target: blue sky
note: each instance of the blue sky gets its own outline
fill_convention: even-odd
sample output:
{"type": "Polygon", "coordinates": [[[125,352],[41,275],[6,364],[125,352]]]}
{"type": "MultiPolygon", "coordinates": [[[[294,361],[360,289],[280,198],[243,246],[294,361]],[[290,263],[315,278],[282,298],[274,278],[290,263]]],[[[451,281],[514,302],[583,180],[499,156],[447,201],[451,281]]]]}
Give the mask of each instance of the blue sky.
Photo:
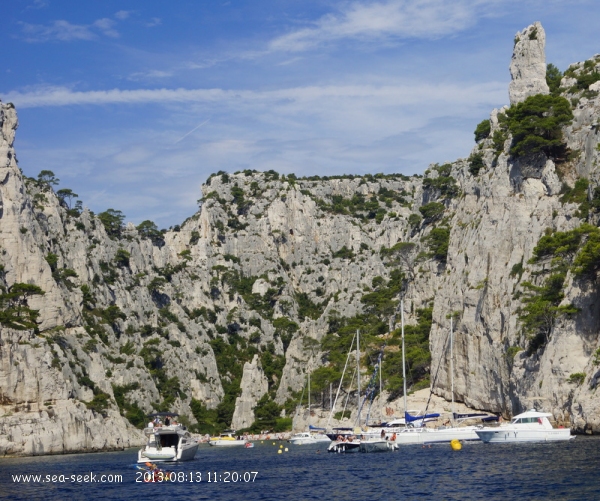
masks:
{"type": "Polygon", "coordinates": [[[97,212],[112,208],[121,210],[134,224],[150,218],[162,228],[177,224],[196,211],[201,185],[212,171],[270,170],[300,175],[391,172],[422,173],[429,164],[468,156],[473,145],[473,129],[492,109],[508,103],[509,66],[514,34],[535,21],[541,21],[547,33],[546,56],[561,69],[600,52],[600,10],[595,0],[516,0],[355,0],[275,0],[187,1],[129,0],[93,2],[46,0],[13,0],[4,4],[2,47],[0,51],[0,100],[16,103],[20,124],[15,145],[23,173],[34,177],[43,169],[54,170],[62,188],[72,188],[87,207],[97,212]]]}

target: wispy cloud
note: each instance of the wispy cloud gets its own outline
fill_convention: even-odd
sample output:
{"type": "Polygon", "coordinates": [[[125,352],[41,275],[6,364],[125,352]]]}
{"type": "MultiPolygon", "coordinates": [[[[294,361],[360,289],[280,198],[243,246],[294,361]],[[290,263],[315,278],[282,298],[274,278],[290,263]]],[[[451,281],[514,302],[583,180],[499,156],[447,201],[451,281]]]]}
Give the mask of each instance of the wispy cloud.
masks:
{"type": "Polygon", "coordinates": [[[339,85],[298,87],[268,91],[208,89],[147,89],[125,90],[117,89],[97,91],[77,91],[64,87],[47,87],[23,93],[14,91],[3,94],[4,101],[12,102],[20,108],[29,108],[55,106],[122,104],[209,102],[251,102],[264,101],[279,102],[283,107],[295,102],[305,103],[322,99],[365,99],[377,97],[383,99],[389,104],[413,104],[421,100],[471,101],[477,103],[482,99],[487,102],[492,95],[497,96],[499,92],[505,93],[505,83],[489,83],[466,85],[439,83],[409,82],[404,84],[375,86],[371,85],[339,85]]]}
{"type": "Polygon", "coordinates": [[[435,38],[459,32],[474,24],[480,14],[479,9],[482,5],[498,4],[498,0],[388,0],[377,2],[355,2],[347,4],[336,13],[327,14],[307,27],[292,32],[273,40],[270,44],[271,51],[303,51],[321,44],[343,39],[376,40],[395,38],[435,38]]]}
{"type": "Polygon", "coordinates": [[[136,72],[129,75],[126,79],[133,81],[139,81],[143,80],[145,81],[150,80],[154,80],[168,78],[173,76],[173,71],[155,70],[151,70],[143,72],[136,72]]]}
{"type": "Polygon", "coordinates": [[[117,12],[116,12],[114,16],[116,19],[123,20],[127,19],[131,14],[132,12],[133,11],[121,10],[117,12]]]}
{"type": "MultiPolygon", "coordinates": [[[[118,22],[110,18],[102,18],[94,21],[90,24],[73,24],[66,20],[56,20],[46,25],[22,23],[22,31],[27,42],[44,42],[53,40],[64,41],[89,40],[97,39],[98,35],[103,35],[112,38],[119,38],[119,33],[115,28],[118,22]]],[[[123,21],[129,17],[131,11],[119,11],[115,15],[116,20],[123,21]]]]}
{"type": "Polygon", "coordinates": [[[108,18],[97,19],[92,25],[97,28],[105,35],[114,38],[118,38],[119,34],[114,28],[116,21],[108,18]]]}
{"type": "Polygon", "coordinates": [[[41,9],[47,7],[48,3],[47,0],[34,0],[33,3],[27,6],[26,9],[41,9]]]}
{"type": "Polygon", "coordinates": [[[157,17],[153,17],[150,21],[146,22],[146,27],[153,27],[158,26],[162,24],[162,20],[161,19],[157,17]]]}
{"type": "Polygon", "coordinates": [[[80,25],[72,24],[65,20],[57,20],[48,25],[39,25],[23,23],[23,33],[27,42],[43,42],[51,40],[67,41],[80,40],[93,40],[97,35],[92,31],[90,26],[86,25],[80,25]]]}

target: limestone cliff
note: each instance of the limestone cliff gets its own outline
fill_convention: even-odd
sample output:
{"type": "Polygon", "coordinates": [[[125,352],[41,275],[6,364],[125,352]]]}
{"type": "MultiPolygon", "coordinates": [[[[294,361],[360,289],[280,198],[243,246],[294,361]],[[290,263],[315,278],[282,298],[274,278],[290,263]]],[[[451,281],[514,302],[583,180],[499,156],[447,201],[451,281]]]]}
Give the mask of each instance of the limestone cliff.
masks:
{"type": "MultiPolygon", "coordinates": [[[[124,226],[122,215],[112,209],[98,215],[71,203],[65,192],[55,192],[51,172],[27,179],[18,168],[13,143],[18,118],[11,104],[0,104],[0,316],[0,454],[41,454],[120,448],[143,440],[135,426],[143,424],[147,411],[168,409],[203,425],[215,418],[242,428],[253,423],[259,401],[284,406],[288,412],[301,397],[309,361],[319,366],[312,381],[325,408],[330,381],[337,381],[355,329],[362,329],[367,339],[362,369],[365,377],[382,344],[388,398],[399,398],[398,324],[388,333],[388,321],[403,294],[406,320],[413,344],[411,368],[413,390],[429,384],[439,396],[451,397],[447,342],[450,314],[455,318],[455,397],[469,407],[511,415],[535,404],[552,412],[556,419],[580,431],[600,431],[597,398],[600,319],[595,274],[581,275],[575,261],[598,227],[600,200],[598,165],[598,73],[600,57],[569,67],[558,91],[574,116],[561,130],[562,143],[533,154],[515,154],[511,108],[495,110],[468,159],[430,167],[423,176],[379,175],[299,178],[270,171],[219,172],[205,182],[201,209],[181,224],[162,233],[150,222],[124,226]],[[543,290],[557,265],[561,281],[548,305],[549,322],[537,331],[526,328],[526,300],[543,290]],[[540,258],[540,241],[583,229],[569,253],[540,258]]],[[[537,22],[519,34],[512,63],[511,103],[517,105],[533,95],[547,94],[543,28],[537,22]]]]}
{"type": "Polygon", "coordinates": [[[539,94],[549,94],[549,88],[546,81],[545,43],[546,41],[545,32],[540,22],[536,22],[515,35],[514,48],[510,67],[510,71],[512,79],[509,85],[509,97],[511,105],[524,101],[527,97],[539,94]]]}

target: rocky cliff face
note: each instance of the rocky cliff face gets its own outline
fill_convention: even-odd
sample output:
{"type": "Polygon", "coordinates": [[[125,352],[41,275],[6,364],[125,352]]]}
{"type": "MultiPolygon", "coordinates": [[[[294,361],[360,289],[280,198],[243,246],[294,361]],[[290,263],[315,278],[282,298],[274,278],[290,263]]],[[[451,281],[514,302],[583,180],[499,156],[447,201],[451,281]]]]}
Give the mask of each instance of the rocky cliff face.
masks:
{"type": "MultiPolygon", "coordinates": [[[[263,398],[281,405],[295,403],[304,387],[309,359],[332,378],[350,343],[347,333],[360,327],[368,338],[362,372],[368,372],[368,359],[385,338],[384,374],[390,378],[390,398],[398,398],[397,333],[388,336],[388,321],[402,293],[406,318],[416,343],[411,368],[426,385],[430,371],[433,392],[450,399],[448,346],[449,314],[455,317],[455,395],[470,407],[511,415],[533,405],[552,411],[556,419],[579,430],[600,431],[596,399],[599,318],[596,283],[565,270],[559,305],[575,307],[569,315],[554,315],[542,339],[523,329],[523,299],[544,283],[550,260],[528,264],[543,236],[597,224],[594,189],[598,184],[598,99],[593,76],[600,62],[596,58],[570,67],[559,91],[572,102],[574,118],[562,131],[569,155],[516,157],[511,151],[512,137],[505,120],[506,108],[492,112],[488,137],[481,138],[468,159],[430,167],[424,176],[381,175],[299,179],[271,172],[218,173],[207,180],[201,209],[179,226],[161,234],[151,223],[123,227],[118,210],[98,214],[70,205],[68,197],[54,193],[51,175],[26,179],[19,170],[12,145],[18,120],[11,104],[0,106],[0,282],[2,293],[0,343],[0,454],[45,454],[117,448],[141,442],[142,436],[131,423],[142,425],[146,411],[163,409],[181,413],[193,423],[210,411],[239,428],[253,423],[257,404],[263,398]],[[34,317],[37,327],[22,323],[34,317]]],[[[545,82],[544,30],[538,22],[519,34],[512,63],[511,103],[523,102],[530,95],[550,92],[545,82]]]]}
{"type": "Polygon", "coordinates": [[[546,81],[545,45],[546,39],[544,30],[540,22],[536,22],[515,35],[513,54],[510,66],[511,81],[509,85],[509,97],[511,105],[524,101],[527,97],[539,94],[549,94],[549,88],[546,81]]]}

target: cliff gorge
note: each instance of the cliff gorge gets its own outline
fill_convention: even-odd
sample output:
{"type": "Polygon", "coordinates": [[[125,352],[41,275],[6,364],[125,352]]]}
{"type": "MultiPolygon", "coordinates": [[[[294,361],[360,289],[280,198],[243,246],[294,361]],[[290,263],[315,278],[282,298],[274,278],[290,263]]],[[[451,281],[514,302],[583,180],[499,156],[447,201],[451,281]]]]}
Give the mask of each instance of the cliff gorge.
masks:
{"type": "Polygon", "coordinates": [[[597,288],[599,185],[598,89],[600,56],[572,66],[551,85],[546,82],[543,28],[537,22],[517,35],[511,70],[510,108],[496,110],[476,128],[476,145],[468,158],[430,167],[423,176],[381,175],[299,178],[270,171],[219,172],[205,182],[200,210],[178,226],[161,233],[149,220],[137,226],[125,225],[118,209],[95,214],[79,205],[72,207],[68,190],[55,190],[53,173],[43,170],[36,180],[21,174],[13,147],[17,118],[12,104],[0,104],[0,283],[2,290],[0,341],[0,454],[44,454],[120,448],[140,442],[145,413],[161,409],[175,411],[200,424],[230,423],[240,428],[284,408],[289,413],[301,396],[308,370],[313,372],[317,394],[337,380],[356,327],[365,335],[364,373],[383,344],[387,398],[401,396],[397,323],[388,329],[402,295],[411,343],[410,368],[412,389],[430,385],[436,394],[450,399],[450,379],[447,343],[450,315],[455,319],[455,398],[474,408],[510,415],[536,405],[552,412],[556,420],[578,431],[600,432],[595,390],[600,374],[599,320],[597,288]],[[544,122],[533,132],[526,127],[533,117],[544,122]]]}

